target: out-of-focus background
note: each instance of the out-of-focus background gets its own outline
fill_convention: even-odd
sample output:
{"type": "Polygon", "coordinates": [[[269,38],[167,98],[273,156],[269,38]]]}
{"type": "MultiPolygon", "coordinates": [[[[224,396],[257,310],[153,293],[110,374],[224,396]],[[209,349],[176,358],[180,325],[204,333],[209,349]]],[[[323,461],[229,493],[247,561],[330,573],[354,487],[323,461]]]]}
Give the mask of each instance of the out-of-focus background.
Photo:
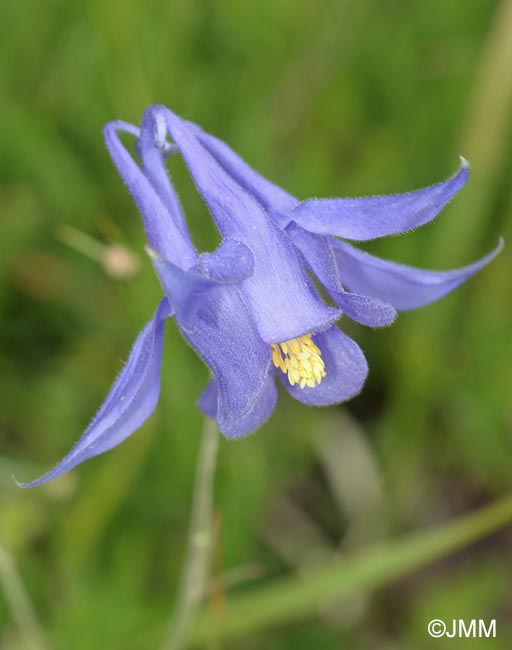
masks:
{"type": "MultiPolygon", "coordinates": [[[[471,182],[433,224],[406,236],[370,243],[366,250],[407,264],[442,269],[469,263],[512,234],[512,4],[511,0],[345,1],[134,1],[84,2],[21,0],[0,5],[0,207],[0,585],[0,647],[10,650],[30,648],[136,650],[156,647],[171,610],[183,560],[201,418],[194,402],[207,381],[207,371],[169,321],[166,334],[161,400],[150,422],[120,447],[44,487],[28,491],[17,489],[10,475],[30,481],[66,454],[102,401],[142,325],[152,313],[162,291],[143,250],[144,235],[139,216],[103,145],[102,125],[113,118],[137,123],[146,105],[160,101],[230,143],[255,168],[299,197],[382,194],[426,186],[452,174],[462,153],[472,164],[471,182]]],[[[345,407],[310,410],[282,393],[274,416],[257,434],[238,442],[222,441],[216,482],[214,576],[209,602],[214,609],[287,576],[305,575],[338,554],[350,557],[376,544],[432,528],[505,496],[512,486],[512,281],[509,249],[456,293],[422,310],[402,314],[395,326],[374,332],[345,320],[340,325],[362,345],[372,369],[364,393],[345,407]]],[[[217,644],[216,648],[396,650],[445,646],[426,635],[429,619],[498,619],[497,639],[474,641],[475,647],[509,648],[512,635],[512,530],[508,528],[374,590],[368,588],[291,617],[285,624],[256,624],[246,633],[217,644]]],[[[218,241],[207,213],[183,168],[172,167],[194,237],[201,249],[212,249],[218,241]]],[[[468,641],[451,639],[452,649],[468,641]]]]}

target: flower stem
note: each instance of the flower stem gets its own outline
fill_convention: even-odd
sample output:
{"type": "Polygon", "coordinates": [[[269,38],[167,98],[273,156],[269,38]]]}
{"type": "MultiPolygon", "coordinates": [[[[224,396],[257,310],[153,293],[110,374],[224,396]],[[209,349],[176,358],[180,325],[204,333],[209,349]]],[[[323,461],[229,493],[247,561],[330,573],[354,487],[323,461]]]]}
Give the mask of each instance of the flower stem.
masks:
{"type": "Polygon", "coordinates": [[[60,224],[55,231],[56,238],[69,247],[74,250],[81,253],[95,262],[102,263],[105,251],[107,247],[103,244],[87,234],[71,226],[64,224],[60,224]]]}
{"type": "Polygon", "coordinates": [[[204,423],[196,471],[191,516],[188,535],[186,556],[181,582],[166,638],[161,646],[162,650],[180,650],[185,647],[193,618],[207,587],[212,541],[212,519],[213,487],[219,437],[215,421],[207,417],[204,423]]]}
{"type": "Polygon", "coordinates": [[[47,650],[48,646],[45,637],[23,584],[16,567],[14,560],[4,547],[0,547],[0,584],[3,588],[4,595],[19,629],[21,638],[23,639],[23,646],[29,650],[47,650]]]}

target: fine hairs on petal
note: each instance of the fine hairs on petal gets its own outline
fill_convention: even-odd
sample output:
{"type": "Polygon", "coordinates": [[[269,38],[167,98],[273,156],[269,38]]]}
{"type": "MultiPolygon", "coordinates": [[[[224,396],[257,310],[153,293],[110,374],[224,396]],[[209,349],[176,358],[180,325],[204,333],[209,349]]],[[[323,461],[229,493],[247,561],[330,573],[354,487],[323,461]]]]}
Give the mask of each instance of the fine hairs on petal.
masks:
{"type": "Polygon", "coordinates": [[[456,173],[447,180],[425,188],[400,194],[386,195],[362,198],[312,199],[301,203],[290,213],[290,219],[311,233],[335,236],[355,241],[366,241],[386,236],[405,233],[432,221],[460,190],[469,179],[469,166],[465,158],[461,158],[461,164],[456,173]]]}
{"type": "Polygon", "coordinates": [[[446,271],[427,271],[388,261],[366,254],[340,239],[363,241],[406,232],[432,221],[469,179],[469,162],[461,156],[459,170],[446,180],[415,191],[383,196],[299,200],[256,172],[226,144],[159,104],[146,108],[140,128],[118,120],[104,127],[105,144],[120,175],[140,211],[147,238],[146,249],[166,295],[138,336],[125,364],[105,400],[85,431],[63,460],[38,479],[25,484],[12,477],[19,487],[32,487],[52,480],[88,459],[115,447],[140,427],[152,413],[159,399],[161,362],[165,320],[172,316],[182,336],[209,368],[212,380],[199,399],[199,407],[215,420],[226,438],[242,438],[258,428],[271,414],[277,401],[276,378],[290,395],[304,404],[322,406],[340,403],[357,395],[365,383],[369,368],[361,348],[334,324],[343,314],[368,327],[381,327],[392,323],[399,309],[412,309],[437,300],[479,271],[499,253],[503,241],[485,257],[463,268],[446,271]],[[221,244],[212,252],[199,253],[192,242],[184,212],[164,163],[170,153],[180,154],[221,235],[221,244]],[[123,133],[135,138],[135,158],[121,140],[123,133]]]}

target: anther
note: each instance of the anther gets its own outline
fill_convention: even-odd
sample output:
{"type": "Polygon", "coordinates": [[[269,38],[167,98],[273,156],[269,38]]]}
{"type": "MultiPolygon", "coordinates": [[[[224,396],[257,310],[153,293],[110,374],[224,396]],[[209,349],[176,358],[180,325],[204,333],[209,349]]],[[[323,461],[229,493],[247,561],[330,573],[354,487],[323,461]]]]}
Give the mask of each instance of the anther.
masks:
{"type": "Polygon", "coordinates": [[[312,388],[321,383],[322,378],[326,376],[325,366],[321,356],[321,351],[312,340],[312,335],[308,334],[298,338],[285,341],[278,344],[271,344],[272,357],[273,365],[287,375],[289,383],[293,386],[297,383],[302,390],[307,386],[312,388]]]}

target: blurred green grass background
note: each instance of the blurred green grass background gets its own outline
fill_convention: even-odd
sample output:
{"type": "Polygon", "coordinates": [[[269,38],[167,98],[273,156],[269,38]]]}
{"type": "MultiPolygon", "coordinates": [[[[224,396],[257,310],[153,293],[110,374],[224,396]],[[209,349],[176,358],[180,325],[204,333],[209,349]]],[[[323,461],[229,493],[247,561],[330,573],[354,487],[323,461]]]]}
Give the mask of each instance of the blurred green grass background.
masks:
{"type": "MultiPolygon", "coordinates": [[[[501,234],[510,240],[512,219],[512,3],[508,0],[354,1],[294,2],[290,0],[169,2],[26,0],[0,3],[0,159],[2,219],[0,223],[0,545],[15,562],[52,648],[145,650],[169,616],[183,558],[201,416],[194,404],[208,373],[171,324],[167,328],[160,404],[151,420],[123,446],[84,465],[56,483],[31,491],[18,490],[10,476],[31,480],[67,452],[103,399],[142,324],[150,317],[162,290],[143,251],[144,235],[138,214],[104,147],[101,132],[104,122],[118,118],[137,123],[146,105],[160,101],[230,143],[251,165],[298,196],[355,196],[403,191],[442,180],[456,168],[461,153],[473,163],[470,183],[434,224],[407,236],[368,244],[371,252],[420,267],[449,268],[469,262],[491,249],[501,234]],[[65,242],[67,225],[109,246],[122,244],[141,265],[137,273],[121,280],[65,242]]],[[[364,393],[342,409],[311,410],[282,395],[272,420],[255,435],[236,443],[222,442],[216,486],[216,537],[214,557],[214,604],[283,575],[302,572],[329,556],[444,521],[508,493],[512,484],[512,339],[511,264],[508,249],[467,285],[435,305],[402,316],[392,328],[374,332],[344,321],[342,325],[364,348],[372,371],[364,393]]],[[[273,627],[218,647],[276,650],[309,648],[400,649],[431,647],[425,629],[430,618],[497,618],[499,634],[492,647],[509,649],[512,636],[511,529],[384,589],[282,627],[273,627]]],[[[183,168],[172,167],[196,243],[211,250],[218,238],[183,168]]],[[[26,649],[6,600],[0,596],[0,648],[26,649]]]]}

